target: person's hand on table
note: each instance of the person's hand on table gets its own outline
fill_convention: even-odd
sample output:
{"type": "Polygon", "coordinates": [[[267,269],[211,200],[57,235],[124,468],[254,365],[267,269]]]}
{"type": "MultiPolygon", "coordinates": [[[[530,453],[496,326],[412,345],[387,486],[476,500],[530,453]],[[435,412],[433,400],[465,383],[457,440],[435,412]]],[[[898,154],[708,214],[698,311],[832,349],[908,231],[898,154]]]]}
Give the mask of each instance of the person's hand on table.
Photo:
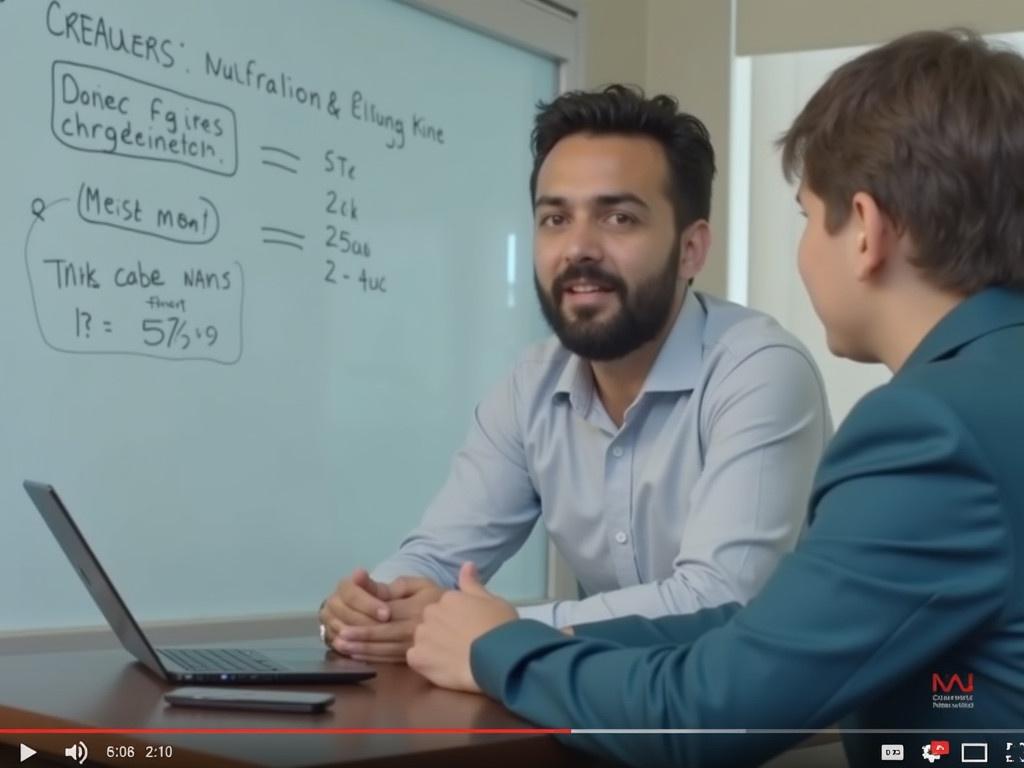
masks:
{"type": "Polygon", "coordinates": [[[339,582],[333,593],[324,600],[319,611],[319,619],[321,627],[321,639],[329,646],[338,650],[335,645],[343,630],[348,627],[380,625],[391,618],[391,609],[387,602],[390,595],[387,585],[372,580],[365,569],[357,568],[351,576],[339,582]]]}
{"type": "Polygon", "coordinates": [[[470,671],[470,649],[473,642],[482,635],[500,625],[518,618],[518,613],[512,605],[491,593],[480,583],[476,567],[471,563],[464,563],[459,574],[459,591],[446,591],[437,603],[427,606],[423,611],[423,620],[415,630],[413,644],[405,656],[409,666],[438,686],[470,692],[481,692],[470,671]]]}
{"type": "Polygon", "coordinates": [[[357,660],[374,663],[405,663],[406,652],[412,644],[414,631],[421,621],[424,609],[441,598],[445,591],[429,578],[402,576],[382,586],[390,616],[387,621],[359,624],[347,624],[339,628],[331,643],[335,650],[357,660]]]}

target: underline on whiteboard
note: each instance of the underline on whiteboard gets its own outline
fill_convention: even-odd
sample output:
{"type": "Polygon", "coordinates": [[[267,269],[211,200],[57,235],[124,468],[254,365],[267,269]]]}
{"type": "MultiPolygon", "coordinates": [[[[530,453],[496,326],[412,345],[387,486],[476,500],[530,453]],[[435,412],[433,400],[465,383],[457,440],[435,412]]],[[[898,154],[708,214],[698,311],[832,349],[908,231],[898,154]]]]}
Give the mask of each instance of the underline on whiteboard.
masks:
{"type": "Polygon", "coordinates": [[[304,250],[301,244],[293,243],[288,241],[273,239],[264,239],[263,242],[267,244],[277,244],[289,246],[295,248],[299,250],[304,250]]]}
{"type": "Polygon", "coordinates": [[[280,148],[267,145],[261,145],[260,148],[262,150],[271,151],[280,153],[292,158],[297,161],[301,161],[301,158],[297,155],[293,153],[286,150],[280,148]]]}
{"type": "Polygon", "coordinates": [[[268,226],[262,226],[260,231],[269,232],[275,232],[293,237],[301,240],[305,240],[305,235],[281,228],[268,226]]]}
{"type": "Polygon", "coordinates": [[[267,160],[261,160],[262,164],[276,167],[294,174],[296,174],[297,170],[293,168],[271,161],[267,160]]]}

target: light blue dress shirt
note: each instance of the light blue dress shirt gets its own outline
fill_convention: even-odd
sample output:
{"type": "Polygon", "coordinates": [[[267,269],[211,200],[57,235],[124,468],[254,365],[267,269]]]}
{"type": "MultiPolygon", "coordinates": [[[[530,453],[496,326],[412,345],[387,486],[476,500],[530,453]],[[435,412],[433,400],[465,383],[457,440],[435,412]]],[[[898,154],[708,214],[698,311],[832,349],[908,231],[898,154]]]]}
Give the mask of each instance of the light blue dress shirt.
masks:
{"type": "Polygon", "coordinates": [[[539,517],[588,598],[521,607],[519,615],[559,627],[636,614],[647,617],[688,613],[729,602],[745,603],[760,590],[782,556],[793,548],[805,523],[806,503],[816,465],[832,432],[823,383],[809,353],[796,339],[765,314],[690,291],[635,402],[626,410],[622,427],[616,427],[596,393],[589,363],[566,350],[555,337],[529,348],[508,377],[479,405],[464,445],[455,456],[448,479],[425,513],[422,523],[372,575],[383,582],[404,574],[424,576],[453,589],[461,562],[475,561],[485,581],[522,545],[539,517]]]}

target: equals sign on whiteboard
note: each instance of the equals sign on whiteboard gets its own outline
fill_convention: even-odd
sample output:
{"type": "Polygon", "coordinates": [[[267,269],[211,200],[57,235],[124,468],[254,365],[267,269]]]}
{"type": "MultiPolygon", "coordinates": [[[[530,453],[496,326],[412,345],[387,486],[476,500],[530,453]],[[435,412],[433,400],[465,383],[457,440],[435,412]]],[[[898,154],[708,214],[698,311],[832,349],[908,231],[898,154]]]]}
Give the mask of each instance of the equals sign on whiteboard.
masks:
{"type": "Polygon", "coordinates": [[[263,226],[261,229],[263,243],[275,245],[280,245],[295,248],[299,250],[303,250],[302,242],[305,238],[305,235],[283,228],[268,226],[263,226]]]}
{"type": "Polygon", "coordinates": [[[261,161],[263,165],[274,168],[293,174],[298,173],[298,165],[301,161],[300,156],[283,148],[267,145],[261,145],[260,148],[263,158],[261,161]]]}

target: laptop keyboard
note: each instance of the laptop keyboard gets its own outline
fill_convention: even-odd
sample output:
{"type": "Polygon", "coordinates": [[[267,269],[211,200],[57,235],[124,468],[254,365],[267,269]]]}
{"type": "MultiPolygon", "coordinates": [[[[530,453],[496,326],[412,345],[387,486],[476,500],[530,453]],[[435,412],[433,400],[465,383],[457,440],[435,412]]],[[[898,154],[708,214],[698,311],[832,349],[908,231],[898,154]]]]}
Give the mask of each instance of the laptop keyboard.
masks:
{"type": "Polygon", "coordinates": [[[173,649],[161,648],[158,652],[184,669],[193,672],[286,672],[287,668],[275,663],[268,657],[260,652],[242,649],[173,649]]]}

